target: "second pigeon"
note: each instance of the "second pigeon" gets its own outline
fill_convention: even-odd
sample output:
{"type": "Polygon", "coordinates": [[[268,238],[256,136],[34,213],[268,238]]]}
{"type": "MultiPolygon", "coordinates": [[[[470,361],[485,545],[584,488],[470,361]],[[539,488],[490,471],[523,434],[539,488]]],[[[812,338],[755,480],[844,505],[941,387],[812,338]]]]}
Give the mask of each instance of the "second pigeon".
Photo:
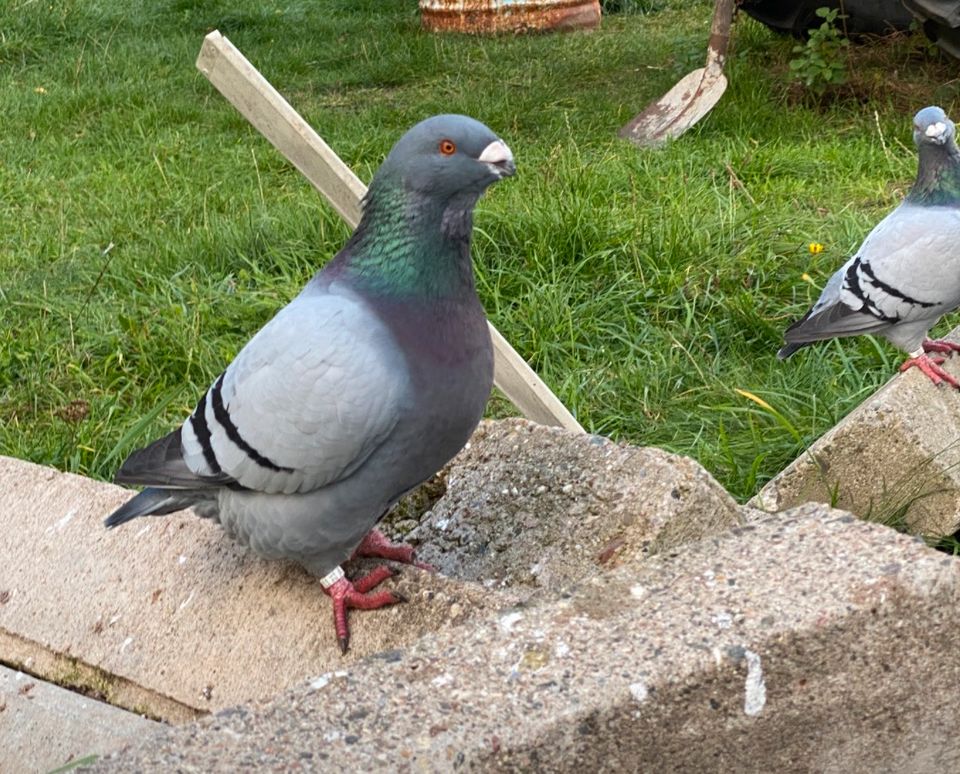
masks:
{"type": "Polygon", "coordinates": [[[820,340],[864,334],[880,335],[909,354],[900,371],[916,366],[936,384],[943,382],[960,389],[960,383],[942,368],[944,355],[960,350],[960,344],[926,338],[929,331],[944,314],[960,307],[960,152],[956,143],[956,126],[939,107],[928,107],[918,112],[914,118],[913,135],[920,156],[917,178],[906,199],[871,231],[855,255],[831,277],[814,306],[785,332],[785,345],[777,354],[784,359],[800,348],[820,340]]]}

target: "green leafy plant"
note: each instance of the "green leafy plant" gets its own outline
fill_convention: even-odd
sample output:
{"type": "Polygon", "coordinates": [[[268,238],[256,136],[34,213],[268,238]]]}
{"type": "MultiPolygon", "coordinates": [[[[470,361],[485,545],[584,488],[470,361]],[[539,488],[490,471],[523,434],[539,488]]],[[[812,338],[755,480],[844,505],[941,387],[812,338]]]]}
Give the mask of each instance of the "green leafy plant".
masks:
{"type": "Polygon", "coordinates": [[[850,43],[837,26],[837,19],[842,17],[839,10],[820,6],[814,13],[825,21],[818,27],[810,31],[807,41],[794,47],[793,51],[797,56],[789,63],[795,79],[800,81],[809,89],[821,97],[829,88],[846,83],[848,76],[846,59],[844,52],[850,43]]]}

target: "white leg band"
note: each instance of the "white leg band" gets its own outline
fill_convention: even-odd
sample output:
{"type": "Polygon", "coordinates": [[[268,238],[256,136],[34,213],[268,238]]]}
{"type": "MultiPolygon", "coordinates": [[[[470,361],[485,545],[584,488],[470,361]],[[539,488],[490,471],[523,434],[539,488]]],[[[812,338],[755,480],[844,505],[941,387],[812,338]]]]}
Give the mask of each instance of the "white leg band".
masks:
{"type": "Polygon", "coordinates": [[[345,573],[339,565],[337,567],[321,579],[320,582],[324,589],[328,589],[337,582],[345,577],[345,573]]]}

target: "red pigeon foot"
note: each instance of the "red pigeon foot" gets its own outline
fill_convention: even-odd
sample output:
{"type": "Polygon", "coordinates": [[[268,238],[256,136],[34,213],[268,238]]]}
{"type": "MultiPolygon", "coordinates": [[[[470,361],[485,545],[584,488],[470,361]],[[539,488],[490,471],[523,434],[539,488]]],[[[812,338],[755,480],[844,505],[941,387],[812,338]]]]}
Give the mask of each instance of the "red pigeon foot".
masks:
{"type": "Polygon", "coordinates": [[[428,564],[416,561],[414,547],[401,543],[393,543],[379,530],[374,527],[364,538],[360,544],[355,550],[351,558],[364,557],[376,557],[413,565],[421,569],[434,573],[437,569],[428,564]]]}
{"type": "Polygon", "coordinates": [[[917,367],[936,385],[945,382],[955,388],[960,389],[960,383],[952,376],[945,371],[941,366],[945,360],[943,356],[931,357],[926,354],[921,354],[908,359],[900,366],[900,371],[903,372],[912,367],[917,367]]]}
{"type": "Polygon", "coordinates": [[[339,645],[343,654],[347,652],[349,645],[349,630],[347,622],[347,610],[351,608],[356,609],[371,610],[406,601],[402,595],[394,591],[383,591],[368,593],[386,579],[394,576],[398,573],[388,566],[380,566],[354,581],[347,579],[339,567],[321,580],[324,590],[331,598],[333,604],[334,624],[339,645]]]}
{"type": "Polygon", "coordinates": [[[960,344],[944,340],[937,340],[925,339],[922,344],[922,348],[925,353],[935,352],[950,355],[956,352],[960,352],[960,344]]]}

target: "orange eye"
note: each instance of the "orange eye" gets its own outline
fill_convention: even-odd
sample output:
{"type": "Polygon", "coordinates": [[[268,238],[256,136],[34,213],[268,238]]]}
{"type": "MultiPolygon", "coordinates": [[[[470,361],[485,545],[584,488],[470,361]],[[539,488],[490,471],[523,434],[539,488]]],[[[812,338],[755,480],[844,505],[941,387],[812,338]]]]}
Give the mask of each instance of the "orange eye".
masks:
{"type": "Polygon", "coordinates": [[[439,150],[442,155],[449,156],[454,154],[456,150],[456,145],[450,139],[445,139],[440,142],[439,146],[439,150]]]}

